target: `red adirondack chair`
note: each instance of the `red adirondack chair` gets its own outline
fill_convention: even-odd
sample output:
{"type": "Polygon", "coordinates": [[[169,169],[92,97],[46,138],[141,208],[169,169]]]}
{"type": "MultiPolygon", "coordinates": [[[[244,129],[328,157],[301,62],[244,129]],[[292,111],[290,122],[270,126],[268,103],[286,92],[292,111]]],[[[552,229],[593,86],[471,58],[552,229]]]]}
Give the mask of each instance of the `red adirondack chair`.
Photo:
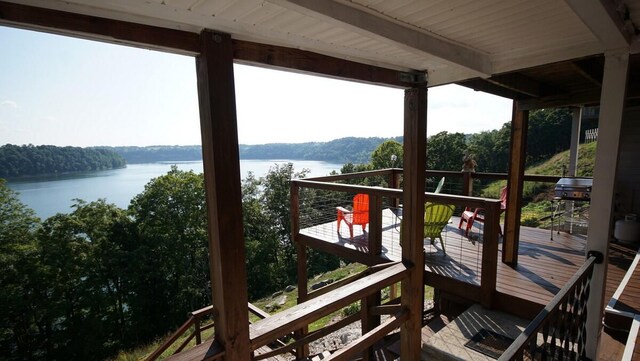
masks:
{"type": "Polygon", "coordinates": [[[364,233],[366,225],[369,223],[369,196],[366,194],[357,194],[353,199],[353,211],[342,207],[336,207],[337,213],[337,221],[338,233],[340,233],[340,226],[343,220],[349,228],[350,234],[350,238],[353,238],[353,225],[361,225],[364,233]]]}
{"type": "MultiPolygon", "coordinates": [[[[484,223],[484,214],[482,214],[482,208],[476,208],[472,210],[470,207],[466,207],[462,213],[460,218],[459,227],[457,228],[462,229],[463,222],[466,222],[465,232],[465,236],[468,237],[470,229],[472,228],[474,222],[479,222],[484,223]]],[[[500,197],[501,205],[501,213],[506,210],[507,192],[507,188],[506,186],[501,189],[500,197]]],[[[499,227],[499,235],[502,236],[502,229],[503,228],[499,227]]]]}

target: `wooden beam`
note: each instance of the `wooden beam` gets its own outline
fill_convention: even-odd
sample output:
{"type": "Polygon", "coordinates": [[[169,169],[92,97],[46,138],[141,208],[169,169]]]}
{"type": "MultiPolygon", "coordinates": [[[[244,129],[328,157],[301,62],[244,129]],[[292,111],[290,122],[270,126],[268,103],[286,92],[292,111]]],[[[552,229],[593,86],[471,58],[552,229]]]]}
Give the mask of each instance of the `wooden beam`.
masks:
{"type": "Polygon", "coordinates": [[[524,180],[524,174],[526,154],[526,141],[528,125],[528,111],[520,110],[514,101],[513,108],[513,116],[511,126],[510,155],[508,170],[507,188],[508,187],[504,237],[502,257],[502,262],[512,265],[517,265],[519,243],[520,221],[524,180]]]}
{"type": "Polygon", "coordinates": [[[471,71],[479,76],[485,77],[492,75],[492,67],[489,55],[472,48],[456,43],[432,33],[407,27],[380,14],[374,14],[349,5],[330,0],[269,0],[270,2],[325,21],[329,21],[340,26],[352,29],[367,37],[372,37],[390,44],[401,47],[411,52],[435,57],[451,65],[471,71]]]}
{"type": "Polygon", "coordinates": [[[623,48],[628,48],[632,39],[632,35],[627,30],[624,17],[612,0],[593,0],[589,1],[581,0],[564,0],[573,11],[599,40],[605,50],[609,50],[623,48]]]}
{"type": "Polygon", "coordinates": [[[600,58],[595,59],[591,57],[590,59],[586,59],[574,61],[570,63],[573,69],[584,78],[588,80],[592,83],[599,88],[602,86],[603,68],[600,58]]]}
{"type": "Polygon", "coordinates": [[[337,79],[348,80],[370,84],[389,86],[399,88],[407,88],[413,85],[409,82],[405,81],[403,76],[404,72],[356,62],[311,52],[297,49],[265,44],[260,44],[246,41],[234,40],[234,57],[239,64],[257,65],[275,69],[285,70],[314,75],[324,76],[337,79]]]}
{"type": "Polygon", "coordinates": [[[404,164],[403,179],[404,185],[403,200],[402,245],[402,260],[414,265],[408,277],[401,282],[401,303],[410,313],[409,320],[401,326],[401,360],[419,360],[421,355],[421,335],[424,287],[423,280],[424,258],[423,248],[424,232],[424,212],[425,198],[424,194],[426,150],[427,104],[427,89],[422,87],[405,90],[404,115],[404,164]]]}
{"type": "Polygon", "coordinates": [[[605,61],[604,74],[600,107],[600,119],[593,182],[593,190],[591,194],[590,220],[587,236],[587,244],[586,251],[598,251],[604,255],[604,262],[595,265],[591,285],[591,295],[588,302],[587,330],[592,331],[587,334],[587,356],[595,360],[601,328],[602,313],[605,307],[604,296],[606,285],[609,243],[611,239],[615,193],[615,177],[617,173],[619,149],[629,63],[629,56],[627,52],[605,53],[605,61]]]}
{"type": "Polygon", "coordinates": [[[200,54],[196,59],[198,94],[199,102],[208,226],[212,291],[212,298],[214,307],[215,337],[225,350],[227,360],[250,360],[249,325],[247,306],[248,301],[245,262],[239,157],[234,81],[232,45],[230,35],[216,33],[207,30],[201,33],[200,54]]]}
{"type": "Polygon", "coordinates": [[[80,14],[37,7],[10,3],[0,1],[0,24],[4,25],[48,32],[63,35],[127,45],[190,55],[195,55],[200,51],[199,40],[199,34],[191,32],[177,30],[80,14]]]}
{"type": "Polygon", "coordinates": [[[542,85],[533,79],[518,73],[506,74],[493,76],[487,79],[488,82],[492,83],[511,90],[531,97],[540,97],[542,94],[542,85]]]}
{"type": "MultiPolygon", "coordinates": [[[[96,40],[188,55],[197,55],[200,50],[198,33],[190,32],[74,13],[0,1],[0,24],[92,40],[96,40]]],[[[238,63],[247,64],[359,82],[401,88],[407,88],[413,85],[409,80],[418,73],[410,73],[361,63],[297,49],[237,40],[233,40],[234,58],[238,63]]]]}
{"type": "Polygon", "coordinates": [[[490,82],[485,79],[477,78],[475,79],[467,80],[460,82],[456,83],[456,84],[472,89],[476,91],[480,91],[491,94],[511,99],[517,100],[529,98],[522,93],[513,90],[502,86],[495,83],[490,82]]]}

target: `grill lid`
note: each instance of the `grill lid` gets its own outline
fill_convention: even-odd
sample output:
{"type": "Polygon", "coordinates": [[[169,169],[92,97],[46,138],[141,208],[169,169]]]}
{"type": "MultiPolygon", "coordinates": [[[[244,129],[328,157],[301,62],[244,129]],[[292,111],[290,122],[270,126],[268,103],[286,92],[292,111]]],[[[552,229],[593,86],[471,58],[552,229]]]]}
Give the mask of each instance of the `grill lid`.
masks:
{"type": "Polygon", "coordinates": [[[593,180],[590,178],[585,178],[565,177],[567,178],[562,178],[555,184],[555,197],[560,199],[569,200],[582,200],[589,201],[593,180]]]}

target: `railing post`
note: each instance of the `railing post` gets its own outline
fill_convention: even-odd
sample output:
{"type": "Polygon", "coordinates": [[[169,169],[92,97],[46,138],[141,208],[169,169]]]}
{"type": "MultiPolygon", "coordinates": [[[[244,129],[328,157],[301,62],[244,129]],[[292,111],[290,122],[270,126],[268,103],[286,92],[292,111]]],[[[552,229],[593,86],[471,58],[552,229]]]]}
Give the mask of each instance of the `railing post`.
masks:
{"type": "MultiPolygon", "coordinates": [[[[369,254],[374,255],[380,255],[382,252],[382,197],[377,195],[369,195],[369,222],[368,244],[369,254]]],[[[361,308],[362,322],[361,320],[362,335],[372,330],[376,327],[380,325],[380,316],[371,315],[370,309],[381,304],[381,299],[380,291],[361,300],[361,308]]],[[[365,361],[371,359],[372,348],[363,355],[365,361]]]]}
{"type": "Polygon", "coordinates": [[[480,287],[480,302],[483,307],[491,309],[496,288],[498,249],[498,245],[500,210],[500,203],[487,203],[485,210],[485,217],[483,237],[482,256],[481,282],[480,287]]]}
{"type": "Polygon", "coordinates": [[[417,360],[421,358],[421,338],[424,286],[424,255],[423,250],[424,228],[424,201],[426,149],[427,107],[427,86],[418,86],[405,90],[404,113],[404,179],[402,237],[402,260],[411,267],[408,277],[401,282],[401,304],[408,309],[410,315],[408,320],[401,325],[401,360],[417,360]]]}
{"type": "Polygon", "coordinates": [[[465,171],[462,172],[463,176],[463,184],[462,195],[465,196],[472,196],[473,194],[473,172],[465,171]]]}
{"type": "MultiPolygon", "coordinates": [[[[307,285],[308,287],[307,261],[307,251],[305,245],[298,241],[298,237],[300,228],[300,186],[293,180],[290,185],[291,233],[292,231],[291,239],[295,246],[297,255],[297,278],[298,294],[297,303],[299,304],[306,301],[308,298],[307,285]]],[[[302,359],[309,356],[309,346],[306,344],[296,348],[296,355],[297,359],[302,359]]],[[[294,333],[296,338],[304,337],[308,332],[308,324],[294,333]]]]}
{"type": "MultiPolygon", "coordinates": [[[[390,188],[395,189],[399,189],[400,187],[400,175],[401,175],[394,167],[391,171],[390,175],[389,184],[390,188]]],[[[392,207],[397,208],[399,207],[400,203],[400,199],[398,198],[393,198],[390,203],[392,207]]]]}
{"type": "Polygon", "coordinates": [[[196,341],[196,345],[202,344],[201,343],[201,336],[200,319],[198,316],[195,320],[194,325],[195,329],[194,329],[196,341]]]}

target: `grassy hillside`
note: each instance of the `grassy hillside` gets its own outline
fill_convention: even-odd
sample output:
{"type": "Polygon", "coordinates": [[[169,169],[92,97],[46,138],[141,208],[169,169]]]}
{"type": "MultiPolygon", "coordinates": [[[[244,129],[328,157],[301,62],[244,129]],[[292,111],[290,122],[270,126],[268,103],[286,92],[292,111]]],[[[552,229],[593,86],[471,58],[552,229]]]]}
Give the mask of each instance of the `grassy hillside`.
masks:
{"type": "MultiPolygon", "coordinates": [[[[526,168],[525,174],[544,175],[553,175],[562,176],[563,166],[567,167],[569,163],[569,151],[567,150],[555,155],[548,160],[530,167],[526,168]]],[[[580,145],[579,150],[577,172],[577,176],[590,177],[593,175],[593,170],[595,162],[595,153],[597,142],[593,142],[580,145]]],[[[525,182],[523,197],[526,201],[534,201],[546,198],[549,192],[553,190],[554,184],[533,182],[525,182]]],[[[488,185],[481,193],[482,197],[499,198],[500,189],[506,185],[506,181],[498,181],[488,185]]]]}
{"type": "MultiPolygon", "coordinates": [[[[550,225],[549,215],[552,207],[551,200],[555,185],[552,183],[530,182],[525,182],[523,192],[523,198],[526,205],[522,208],[521,215],[521,219],[522,225],[534,227],[548,228],[550,225]]],[[[555,155],[548,160],[526,169],[525,174],[548,175],[553,175],[562,176],[563,166],[567,166],[569,162],[569,151],[564,151],[555,155]]],[[[579,146],[579,151],[577,171],[577,176],[589,177],[593,175],[597,142],[587,143],[579,146]]],[[[502,187],[506,186],[506,181],[498,181],[490,184],[481,192],[481,196],[492,198],[499,198],[499,193],[502,187]]]]}

